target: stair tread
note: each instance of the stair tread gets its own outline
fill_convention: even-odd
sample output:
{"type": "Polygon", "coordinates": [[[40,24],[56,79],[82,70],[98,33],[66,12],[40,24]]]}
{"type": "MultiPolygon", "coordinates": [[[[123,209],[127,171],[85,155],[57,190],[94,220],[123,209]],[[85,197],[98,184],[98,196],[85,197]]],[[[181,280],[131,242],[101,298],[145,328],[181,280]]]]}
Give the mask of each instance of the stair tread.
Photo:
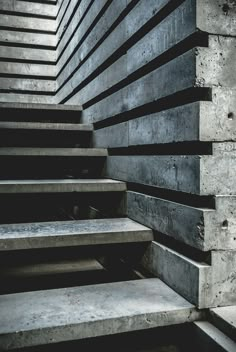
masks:
{"type": "Polygon", "coordinates": [[[83,192],[110,192],[123,191],[127,190],[125,182],[108,179],[45,179],[39,180],[0,180],[0,193],[51,193],[83,192]]]}
{"type": "Polygon", "coordinates": [[[0,156],[72,156],[83,156],[87,157],[92,156],[103,157],[108,155],[107,149],[103,148],[49,148],[45,147],[41,148],[37,147],[32,148],[28,147],[0,147],[0,156]]]}
{"type": "Polygon", "coordinates": [[[231,337],[236,341],[236,306],[228,306],[226,307],[219,307],[210,309],[210,313],[212,317],[212,319],[214,323],[218,328],[231,337]]]}
{"type": "Polygon", "coordinates": [[[21,278],[34,276],[50,275],[55,274],[53,275],[64,273],[62,274],[69,273],[78,272],[104,270],[103,266],[95,259],[91,258],[81,258],[83,259],[78,259],[51,261],[44,262],[38,263],[26,263],[20,264],[18,263],[14,265],[8,266],[3,265],[1,269],[0,274],[1,279],[6,278],[21,278]]]}
{"type": "Polygon", "coordinates": [[[205,351],[220,351],[235,352],[236,350],[236,343],[232,340],[226,335],[219,330],[213,325],[207,321],[196,321],[198,322],[194,322],[194,326],[196,326],[198,330],[199,334],[198,335],[198,341],[202,342],[206,348],[205,351]]]}
{"type": "Polygon", "coordinates": [[[139,224],[128,218],[115,218],[113,219],[99,219],[89,220],[67,221],[15,224],[10,224],[0,225],[0,250],[13,250],[18,249],[41,248],[68,246],[88,245],[92,245],[112,243],[117,243],[140,242],[153,240],[153,235],[151,230],[144,226],[139,224]]]}
{"type": "Polygon", "coordinates": [[[4,102],[0,102],[0,109],[13,109],[38,110],[42,110],[69,111],[82,111],[82,107],[79,105],[71,105],[53,104],[49,104],[29,103],[16,103],[8,102],[10,103],[4,102]]]}
{"type": "Polygon", "coordinates": [[[7,121],[3,121],[1,122],[0,123],[0,129],[20,129],[41,130],[54,130],[83,131],[93,131],[93,125],[91,124],[68,123],[58,123],[54,122],[50,123],[42,122],[21,122],[7,121]]]}
{"type": "Polygon", "coordinates": [[[71,288],[4,295],[0,296],[0,309],[1,313],[0,324],[0,347],[9,349],[49,343],[118,333],[128,331],[132,331],[161,326],[182,323],[192,321],[199,317],[201,313],[197,312],[193,305],[188,302],[158,279],[144,279],[133,281],[103,284],[71,288]]]}

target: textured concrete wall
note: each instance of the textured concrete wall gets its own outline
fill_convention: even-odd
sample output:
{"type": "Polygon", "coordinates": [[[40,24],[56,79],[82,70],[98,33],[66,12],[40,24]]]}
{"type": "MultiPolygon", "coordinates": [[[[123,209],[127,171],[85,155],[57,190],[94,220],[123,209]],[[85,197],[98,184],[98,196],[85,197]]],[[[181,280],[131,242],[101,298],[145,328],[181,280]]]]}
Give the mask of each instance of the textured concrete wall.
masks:
{"type": "Polygon", "coordinates": [[[236,2],[229,0],[146,0],[96,1],[82,0],[69,22],[61,47],[62,53],[58,62],[58,90],[55,98],[57,103],[72,104],[84,104],[83,120],[95,123],[94,146],[108,147],[110,155],[104,171],[105,175],[128,182],[128,213],[130,217],[156,230],[156,241],[149,248],[143,259],[143,264],[188,299],[200,307],[236,304],[235,262],[236,258],[236,192],[234,178],[236,166],[235,150],[236,104],[235,96],[236,82],[235,64],[236,54],[236,2]]]}

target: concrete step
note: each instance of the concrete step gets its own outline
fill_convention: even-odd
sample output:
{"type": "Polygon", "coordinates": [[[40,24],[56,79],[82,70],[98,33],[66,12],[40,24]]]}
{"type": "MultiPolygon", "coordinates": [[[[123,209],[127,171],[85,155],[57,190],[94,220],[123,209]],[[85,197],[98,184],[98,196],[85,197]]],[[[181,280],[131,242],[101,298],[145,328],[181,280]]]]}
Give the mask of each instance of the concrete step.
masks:
{"type": "Polygon", "coordinates": [[[41,48],[48,48],[51,50],[56,49],[57,41],[57,37],[53,34],[37,33],[33,33],[17,31],[5,30],[1,30],[0,35],[0,42],[5,44],[6,45],[13,45],[11,46],[17,45],[29,47],[36,47],[40,49],[41,48]]]}
{"type": "Polygon", "coordinates": [[[35,61],[36,62],[41,62],[47,64],[47,63],[51,63],[55,64],[57,57],[57,52],[55,51],[43,49],[25,48],[10,46],[1,46],[0,44],[0,58],[6,61],[12,61],[10,60],[19,61],[26,61],[31,63],[35,61]]]}
{"type": "Polygon", "coordinates": [[[23,76],[23,77],[27,78],[29,75],[31,79],[35,78],[35,79],[43,77],[49,79],[56,79],[57,69],[55,65],[40,64],[32,63],[29,66],[29,63],[13,62],[7,62],[7,58],[5,62],[0,62],[0,75],[9,76],[15,75],[13,76],[19,77],[23,76]]]}
{"type": "Polygon", "coordinates": [[[23,103],[28,104],[26,103],[33,104],[54,104],[55,102],[55,96],[43,94],[42,93],[38,94],[30,94],[23,92],[25,93],[18,94],[14,92],[8,93],[10,92],[5,92],[7,93],[0,93],[0,102],[5,103],[23,103]]]}
{"type": "Polygon", "coordinates": [[[73,123],[75,124],[65,123],[59,123],[33,122],[27,122],[5,121],[0,121],[0,129],[9,130],[47,130],[68,131],[79,131],[92,132],[93,130],[93,125],[91,124],[79,124],[73,123]]]}
{"type": "Polygon", "coordinates": [[[235,352],[236,350],[236,343],[210,323],[206,321],[197,321],[199,322],[194,322],[195,334],[195,346],[199,346],[199,351],[206,352],[235,352]]]}
{"type": "Polygon", "coordinates": [[[126,191],[126,185],[124,182],[107,179],[52,179],[48,180],[42,179],[44,180],[0,180],[0,194],[32,193],[65,193],[78,192],[82,193],[87,192],[122,192],[126,191]]]}
{"type": "Polygon", "coordinates": [[[40,93],[49,94],[53,95],[56,92],[57,88],[57,83],[55,80],[49,79],[43,80],[45,79],[38,79],[37,77],[32,79],[28,78],[13,78],[1,77],[0,80],[0,90],[1,92],[10,93],[10,94],[15,92],[18,93],[27,93],[31,94],[32,92],[40,94],[40,93]]]}
{"type": "Polygon", "coordinates": [[[13,15],[3,14],[1,14],[0,21],[0,27],[5,27],[8,29],[19,30],[24,30],[46,32],[56,33],[57,27],[57,23],[55,20],[51,19],[33,18],[13,15]]]}
{"type": "Polygon", "coordinates": [[[1,279],[8,278],[16,279],[25,278],[44,276],[64,274],[69,273],[74,273],[90,271],[97,271],[104,270],[103,266],[96,260],[92,258],[83,258],[81,259],[75,259],[56,261],[44,261],[40,263],[24,263],[20,264],[1,267],[0,274],[1,279]]]}
{"type": "Polygon", "coordinates": [[[10,147],[6,148],[0,147],[0,156],[9,156],[13,157],[16,156],[30,156],[41,157],[39,156],[46,157],[66,157],[64,156],[73,157],[106,157],[108,154],[107,149],[99,148],[34,148],[14,147],[10,147]]]}
{"type": "Polygon", "coordinates": [[[210,319],[216,327],[236,342],[236,306],[229,306],[225,307],[222,307],[214,308],[210,310],[210,319]]]}
{"type": "Polygon", "coordinates": [[[113,219],[81,220],[82,221],[64,221],[40,223],[12,224],[6,225],[0,225],[0,251],[40,248],[52,248],[56,247],[93,245],[138,242],[148,242],[153,240],[153,235],[151,230],[146,227],[135,222],[127,218],[115,218],[113,219]]]}
{"type": "Polygon", "coordinates": [[[0,348],[6,350],[59,342],[114,334],[188,322],[199,319],[202,313],[197,311],[193,306],[158,279],[146,279],[134,281],[113,283],[80,287],[4,295],[0,296],[0,309],[1,313],[0,324],[0,348]]]}
{"type": "Polygon", "coordinates": [[[0,102],[0,112],[1,110],[0,119],[2,121],[17,121],[40,122],[44,121],[51,122],[58,122],[69,123],[74,122],[79,123],[82,109],[81,105],[68,105],[50,104],[32,103],[28,103],[0,102]]]}
{"type": "Polygon", "coordinates": [[[0,11],[3,12],[15,14],[24,14],[47,18],[48,17],[52,18],[50,17],[56,18],[59,8],[59,3],[61,3],[61,0],[55,7],[55,3],[52,2],[52,4],[45,4],[33,2],[15,0],[8,0],[6,1],[1,1],[0,4],[0,11]]]}

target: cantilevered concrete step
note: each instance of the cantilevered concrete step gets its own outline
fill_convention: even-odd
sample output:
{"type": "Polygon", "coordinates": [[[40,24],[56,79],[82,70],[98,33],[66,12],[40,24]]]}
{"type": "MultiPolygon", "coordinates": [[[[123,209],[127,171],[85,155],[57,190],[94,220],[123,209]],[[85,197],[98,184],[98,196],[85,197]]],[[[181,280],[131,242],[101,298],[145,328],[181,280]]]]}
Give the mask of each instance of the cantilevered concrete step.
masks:
{"type": "Polygon", "coordinates": [[[33,63],[31,62],[40,62],[48,64],[49,63],[55,63],[57,58],[57,52],[55,51],[45,49],[25,48],[10,46],[1,46],[0,44],[0,58],[6,61],[10,61],[12,60],[21,62],[21,61],[33,63]]]}
{"type": "Polygon", "coordinates": [[[93,271],[97,271],[104,270],[104,268],[96,259],[90,258],[80,258],[82,259],[77,259],[50,261],[49,260],[38,263],[24,263],[15,265],[5,266],[5,265],[1,267],[0,274],[0,279],[11,278],[23,278],[43,276],[64,274],[69,273],[73,273],[93,271]]]}
{"type": "Polygon", "coordinates": [[[5,0],[0,2],[0,11],[1,13],[22,14],[30,16],[30,15],[43,17],[47,18],[48,17],[52,17],[56,18],[57,15],[59,10],[59,7],[54,5],[56,4],[52,1],[49,1],[53,4],[45,4],[34,2],[23,1],[9,0],[5,1],[5,0]]]}
{"type": "Polygon", "coordinates": [[[0,180],[0,194],[30,193],[54,193],[89,192],[119,192],[126,191],[126,183],[109,179],[52,179],[48,180],[42,179],[44,180],[0,180]]]}
{"type": "Polygon", "coordinates": [[[92,132],[93,130],[93,125],[91,124],[66,123],[48,122],[28,122],[6,121],[0,121],[0,130],[17,130],[22,131],[20,130],[37,131],[65,131],[80,132],[78,131],[85,132],[92,132]]]}
{"type": "Polygon", "coordinates": [[[236,306],[228,306],[226,307],[221,307],[215,308],[210,310],[211,320],[217,327],[219,329],[236,342],[236,306]]]}
{"type": "Polygon", "coordinates": [[[75,111],[77,112],[82,110],[82,107],[79,105],[71,105],[51,104],[40,104],[20,103],[1,103],[0,101],[0,109],[5,109],[5,110],[9,109],[22,110],[34,110],[41,111],[39,110],[56,111],[75,111]]]}
{"type": "Polygon", "coordinates": [[[25,46],[27,47],[44,48],[48,48],[51,50],[56,49],[57,42],[57,38],[54,34],[36,33],[23,32],[19,31],[5,30],[1,30],[0,35],[0,40],[1,44],[14,46],[18,46],[19,45],[23,47],[25,46]]]}
{"type": "Polygon", "coordinates": [[[216,351],[235,352],[236,350],[236,343],[210,323],[206,321],[198,321],[193,323],[193,325],[195,329],[195,348],[198,347],[196,350],[204,352],[218,352],[216,351]]]}
{"type": "Polygon", "coordinates": [[[16,30],[16,29],[20,31],[22,30],[26,30],[51,33],[56,33],[57,27],[57,23],[54,19],[33,18],[21,16],[11,15],[5,14],[1,14],[0,21],[0,27],[16,30]]]}
{"type": "Polygon", "coordinates": [[[106,157],[108,154],[107,149],[99,148],[33,148],[15,147],[1,148],[0,146],[0,156],[33,156],[56,157],[62,157],[66,156],[71,157],[106,157]]]}
{"type": "Polygon", "coordinates": [[[58,247],[73,246],[93,245],[117,243],[144,242],[153,241],[153,236],[152,231],[146,227],[135,222],[127,218],[116,218],[112,219],[107,219],[55,222],[18,224],[0,225],[0,251],[25,249],[58,247]]]}
{"type": "Polygon", "coordinates": [[[93,125],[91,124],[81,124],[73,123],[75,124],[65,123],[56,123],[30,122],[26,122],[4,121],[0,121],[0,129],[19,130],[48,130],[69,131],[83,131],[88,132],[93,131],[93,125]]]}
{"type": "Polygon", "coordinates": [[[6,350],[59,342],[113,334],[188,322],[199,319],[201,315],[193,306],[158,279],[146,279],[142,280],[62,289],[5,295],[0,296],[0,348],[6,350]]]}

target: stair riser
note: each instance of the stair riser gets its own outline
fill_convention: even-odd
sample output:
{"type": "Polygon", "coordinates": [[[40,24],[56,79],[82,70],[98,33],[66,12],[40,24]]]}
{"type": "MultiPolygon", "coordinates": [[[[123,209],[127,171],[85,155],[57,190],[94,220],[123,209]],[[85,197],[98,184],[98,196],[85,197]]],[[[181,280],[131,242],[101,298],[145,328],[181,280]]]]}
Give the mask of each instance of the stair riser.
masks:
{"type": "Polygon", "coordinates": [[[91,144],[91,132],[87,131],[75,131],[39,130],[16,130],[2,129],[0,132],[0,146],[5,147],[12,147],[10,146],[18,147],[41,147],[39,146],[48,147],[89,147],[91,144]]]}
{"type": "Polygon", "coordinates": [[[19,223],[45,221],[76,220],[83,219],[126,216],[126,195],[122,192],[106,192],[101,195],[100,193],[80,193],[42,194],[2,194],[0,198],[0,203],[1,223],[19,223]]]}
{"type": "Polygon", "coordinates": [[[18,179],[50,179],[91,178],[97,178],[101,176],[105,161],[105,157],[44,157],[30,156],[22,157],[18,156],[12,157],[5,156],[0,156],[1,169],[0,172],[0,180],[9,179],[13,180],[18,179]]]}

